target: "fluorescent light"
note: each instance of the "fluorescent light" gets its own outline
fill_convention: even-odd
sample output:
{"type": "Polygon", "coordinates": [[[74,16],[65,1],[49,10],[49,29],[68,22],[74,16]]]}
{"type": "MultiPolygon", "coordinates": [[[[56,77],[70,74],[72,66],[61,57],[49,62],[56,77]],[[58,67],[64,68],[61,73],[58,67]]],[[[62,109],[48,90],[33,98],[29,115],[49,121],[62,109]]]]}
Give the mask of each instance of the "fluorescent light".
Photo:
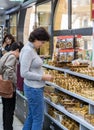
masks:
{"type": "Polygon", "coordinates": [[[0,8],[2,10],[5,8],[1,7],[0,8]]]}
{"type": "Polygon", "coordinates": [[[23,2],[25,0],[9,0],[12,1],[17,2],[15,1],[23,2]]]}

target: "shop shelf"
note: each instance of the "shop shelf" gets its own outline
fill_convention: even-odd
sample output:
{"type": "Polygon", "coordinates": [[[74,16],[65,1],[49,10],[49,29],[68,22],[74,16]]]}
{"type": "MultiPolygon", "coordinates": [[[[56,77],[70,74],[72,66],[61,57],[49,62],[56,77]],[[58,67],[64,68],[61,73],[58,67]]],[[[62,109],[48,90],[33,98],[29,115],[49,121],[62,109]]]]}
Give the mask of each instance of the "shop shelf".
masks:
{"type": "Polygon", "coordinates": [[[46,82],[46,84],[53,86],[57,89],[71,96],[83,101],[89,104],[94,105],[94,101],[91,100],[82,96],[67,90],[63,88],[62,88],[54,83],[50,82],[46,82]]]}
{"type": "Polygon", "coordinates": [[[52,66],[50,66],[46,64],[42,66],[49,69],[51,69],[56,70],[61,72],[70,74],[74,76],[80,77],[86,79],[93,81],[94,81],[94,77],[83,74],[72,71],[68,69],[64,69],[52,66]]]}
{"type": "Polygon", "coordinates": [[[73,114],[72,114],[66,110],[63,106],[57,105],[52,102],[46,98],[45,97],[45,101],[52,106],[58,110],[63,113],[77,122],[82,125],[86,128],[90,130],[94,130],[94,126],[93,126],[83,119],[73,114]]]}
{"type": "Polygon", "coordinates": [[[57,125],[63,130],[69,130],[65,127],[59,122],[53,118],[47,113],[44,114],[57,125]]]}

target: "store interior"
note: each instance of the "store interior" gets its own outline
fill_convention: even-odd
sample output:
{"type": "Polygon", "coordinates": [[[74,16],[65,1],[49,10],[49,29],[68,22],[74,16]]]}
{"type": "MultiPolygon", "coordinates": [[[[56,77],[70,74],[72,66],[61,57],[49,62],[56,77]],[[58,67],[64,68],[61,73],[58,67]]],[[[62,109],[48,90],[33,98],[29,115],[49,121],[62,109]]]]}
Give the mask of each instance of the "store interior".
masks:
{"type": "MultiPolygon", "coordinates": [[[[6,9],[0,16],[4,20],[0,19],[0,46],[2,46],[2,40],[5,33],[10,33],[14,36],[17,41],[21,41],[25,44],[27,43],[29,34],[37,27],[44,27],[49,33],[51,35],[50,42],[47,42],[42,48],[38,50],[38,54],[42,57],[44,63],[43,67],[45,71],[45,73],[54,75],[54,78],[52,82],[47,82],[44,90],[45,104],[45,109],[44,111],[45,115],[44,126],[43,130],[94,130],[94,71],[94,55],[93,22],[94,22],[91,14],[92,12],[93,0],[82,0],[84,1],[76,0],[34,0],[30,1],[30,0],[25,1],[17,3],[15,1],[15,8],[14,5],[9,9],[6,9]]],[[[27,114],[27,101],[24,95],[22,85],[17,90],[17,101],[15,113],[18,118],[23,122],[26,118],[27,114]]]]}

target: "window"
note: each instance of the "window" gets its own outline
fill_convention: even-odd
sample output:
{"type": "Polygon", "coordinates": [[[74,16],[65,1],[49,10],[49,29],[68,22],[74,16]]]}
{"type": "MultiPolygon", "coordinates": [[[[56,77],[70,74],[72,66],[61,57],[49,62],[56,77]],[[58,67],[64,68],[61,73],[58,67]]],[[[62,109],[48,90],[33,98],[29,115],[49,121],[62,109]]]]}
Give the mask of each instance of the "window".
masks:
{"type": "MultiPolygon", "coordinates": [[[[37,27],[41,27],[41,26],[45,28],[50,34],[51,32],[51,1],[40,5],[38,5],[36,11],[37,9],[36,16],[36,23],[37,27]]],[[[49,47],[50,49],[49,42],[47,42],[40,48],[39,53],[41,55],[47,55],[48,56],[50,52],[48,51],[50,50],[49,47]]]]}
{"type": "Polygon", "coordinates": [[[11,15],[10,16],[10,22],[9,20],[10,24],[10,32],[14,37],[16,41],[17,39],[17,22],[18,18],[17,20],[17,14],[13,14],[11,15]]]}
{"type": "Polygon", "coordinates": [[[49,31],[50,31],[51,21],[51,2],[46,2],[48,3],[45,3],[41,5],[37,6],[36,20],[37,26],[37,27],[41,26],[44,27],[49,31]]]}
{"type": "Polygon", "coordinates": [[[72,0],[72,27],[73,29],[80,28],[91,27],[92,26],[92,22],[90,20],[90,0],[81,0],[83,1],[79,0],[72,0]]]}
{"type": "Polygon", "coordinates": [[[55,12],[54,19],[54,30],[59,30],[68,29],[68,0],[58,0],[58,1],[55,12]]]}
{"type": "Polygon", "coordinates": [[[28,38],[31,31],[33,31],[33,30],[35,26],[35,5],[29,8],[27,8],[27,10],[25,18],[24,29],[23,36],[24,40],[23,40],[25,44],[28,40],[28,38]]]}

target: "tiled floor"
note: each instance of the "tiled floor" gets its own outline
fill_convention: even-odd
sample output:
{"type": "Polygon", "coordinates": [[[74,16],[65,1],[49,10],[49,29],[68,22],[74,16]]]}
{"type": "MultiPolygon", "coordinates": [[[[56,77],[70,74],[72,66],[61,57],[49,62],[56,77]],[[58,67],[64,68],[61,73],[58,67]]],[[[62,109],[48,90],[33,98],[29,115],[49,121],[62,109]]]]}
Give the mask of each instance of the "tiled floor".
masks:
{"type": "MultiPolygon", "coordinates": [[[[22,127],[23,125],[15,115],[14,117],[14,123],[13,124],[14,130],[22,130],[22,127]]],[[[0,130],[3,130],[2,125],[2,103],[0,98],[0,130]]]]}

